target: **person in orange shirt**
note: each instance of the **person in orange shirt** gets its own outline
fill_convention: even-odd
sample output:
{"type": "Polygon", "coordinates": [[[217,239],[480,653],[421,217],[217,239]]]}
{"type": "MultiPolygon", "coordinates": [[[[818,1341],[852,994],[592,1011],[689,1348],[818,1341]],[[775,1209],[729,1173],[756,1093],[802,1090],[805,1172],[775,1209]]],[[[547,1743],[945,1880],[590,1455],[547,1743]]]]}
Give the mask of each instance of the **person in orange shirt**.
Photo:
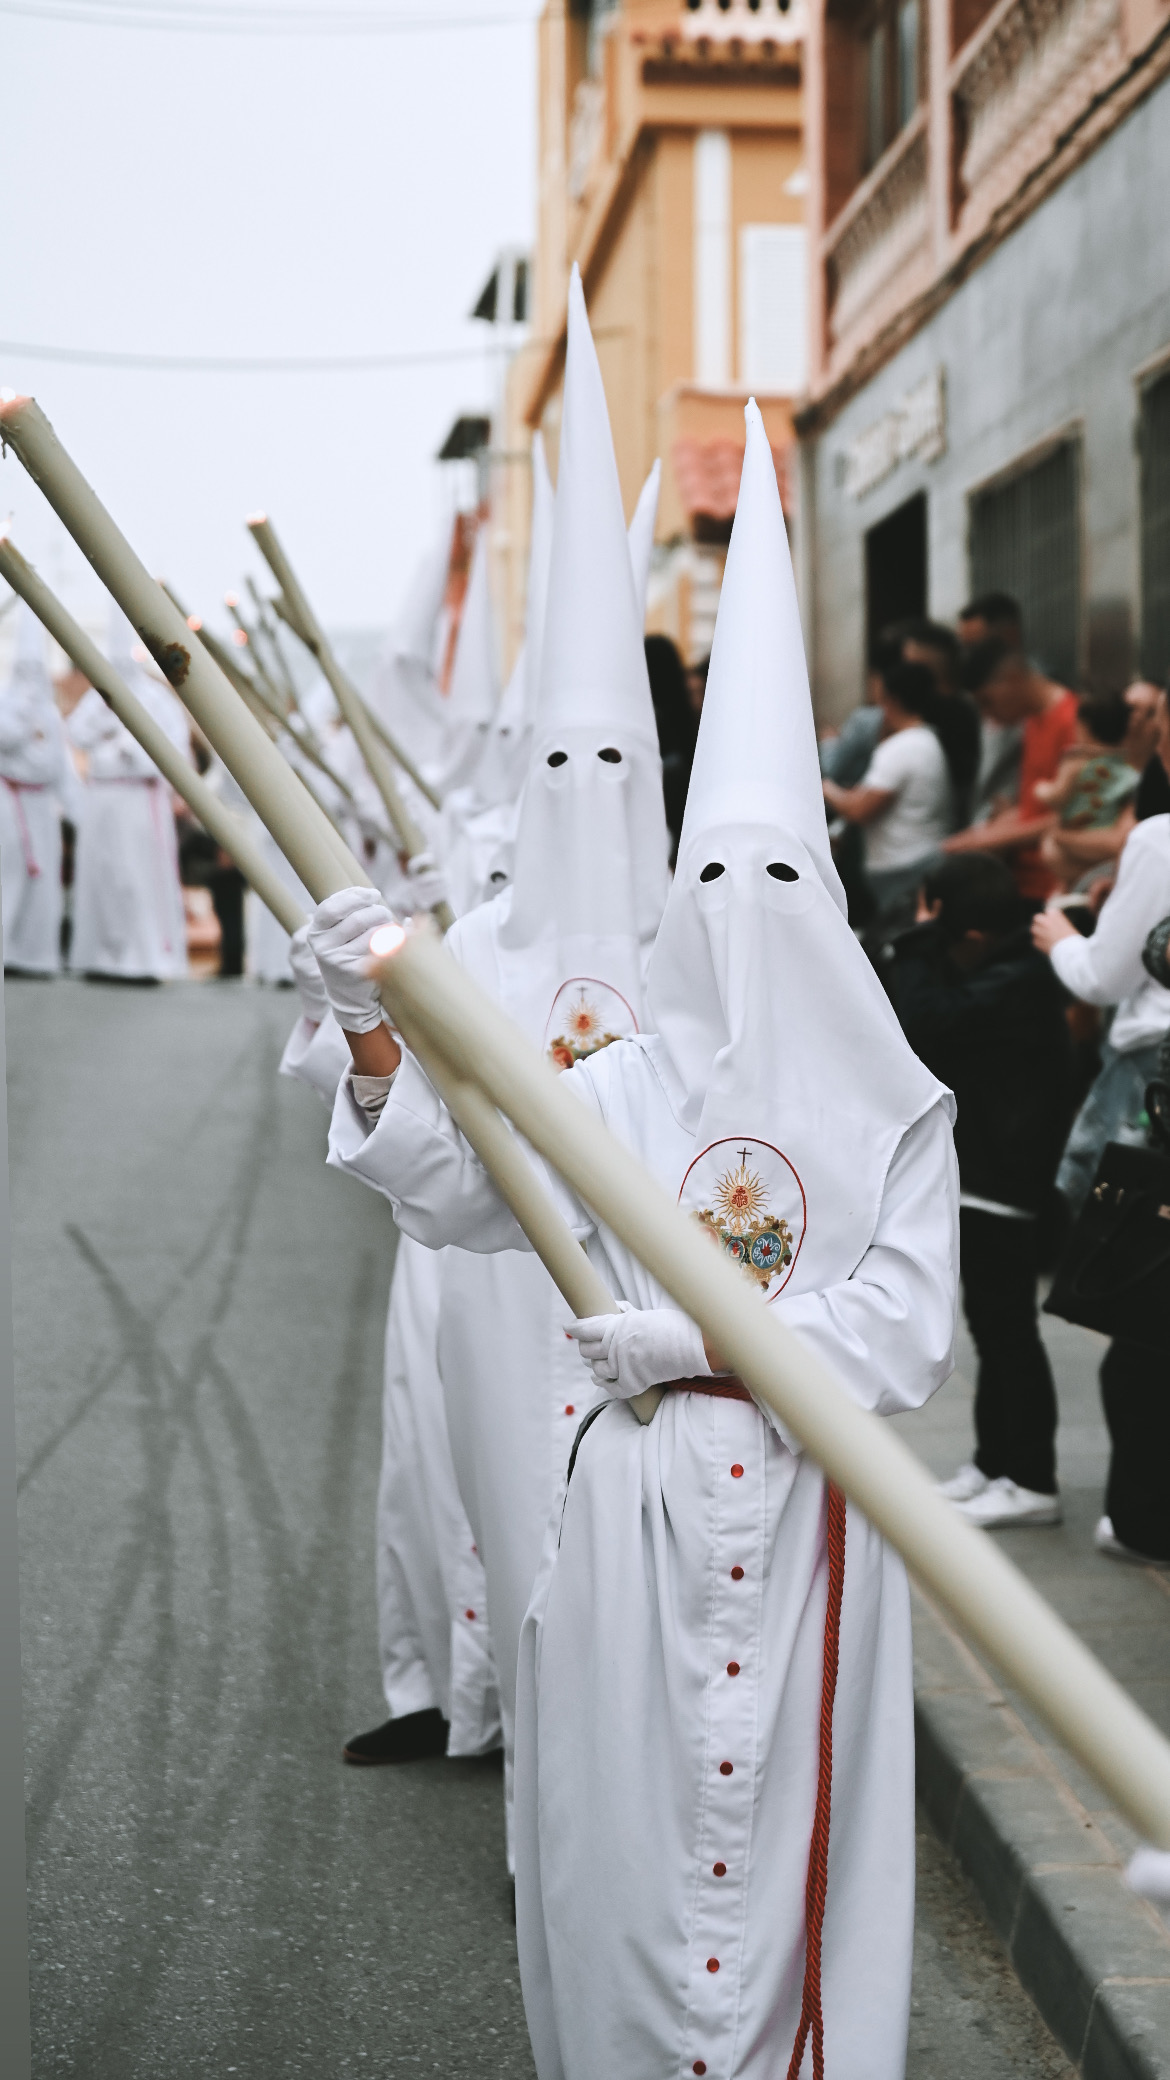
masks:
{"type": "Polygon", "coordinates": [[[944,840],[943,851],[949,853],[976,851],[1008,855],[1021,896],[1042,903],[1056,886],[1056,877],[1041,857],[1040,842],[1054,825],[1055,815],[1036,794],[1037,785],[1053,780],[1065,753],[1076,739],[1078,705],[1076,696],[1041,672],[1022,652],[1000,636],[991,635],[968,651],[962,670],[963,683],[989,719],[1001,725],[1022,724],[1023,740],[1018,801],[1013,806],[944,840]]]}

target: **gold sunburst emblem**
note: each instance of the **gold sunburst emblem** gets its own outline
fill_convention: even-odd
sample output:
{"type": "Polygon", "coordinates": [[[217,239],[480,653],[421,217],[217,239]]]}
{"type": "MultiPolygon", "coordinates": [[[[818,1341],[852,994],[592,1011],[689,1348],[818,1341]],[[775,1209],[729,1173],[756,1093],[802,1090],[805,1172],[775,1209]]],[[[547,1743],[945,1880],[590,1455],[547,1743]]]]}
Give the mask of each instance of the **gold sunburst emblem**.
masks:
{"type": "Polygon", "coordinates": [[[720,1176],[714,1191],[715,1206],[698,1211],[696,1218],[715,1240],[764,1290],[792,1260],[792,1234],[788,1222],[766,1211],[766,1190],[758,1173],[749,1167],[746,1147],[741,1153],[739,1163],[720,1176]]]}
{"type": "Polygon", "coordinates": [[[549,1056],[556,1068],[563,1070],[614,1042],[619,1036],[604,1029],[600,1016],[582,986],[569,1011],[565,1032],[552,1039],[549,1045],[549,1056]]]}

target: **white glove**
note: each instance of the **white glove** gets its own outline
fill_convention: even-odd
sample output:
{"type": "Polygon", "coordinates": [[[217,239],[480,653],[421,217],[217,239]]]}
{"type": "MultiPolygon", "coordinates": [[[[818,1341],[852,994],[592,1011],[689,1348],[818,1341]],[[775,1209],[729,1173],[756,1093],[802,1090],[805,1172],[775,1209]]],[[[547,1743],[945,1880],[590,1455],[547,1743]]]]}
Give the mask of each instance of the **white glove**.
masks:
{"type": "Polygon", "coordinates": [[[338,1026],[345,1032],[363,1033],[375,1030],[383,1021],[382,1006],[375,981],[366,972],[370,936],[375,930],[396,920],[372,888],[356,887],[339,891],[319,905],[307,927],[308,942],[317,963],[328,1002],[338,1026]]]}
{"type": "Polygon", "coordinates": [[[289,958],[304,1017],[308,1022],[319,1025],[328,1017],[329,1003],[316,958],[309,943],[308,935],[310,927],[307,923],[300,927],[290,940],[289,958]]]}
{"type": "Polygon", "coordinates": [[[567,1334],[577,1339],[582,1357],[590,1368],[596,1385],[626,1400],[657,1384],[675,1379],[712,1376],[704,1351],[701,1329],[676,1308],[639,1310],[620,1302],[618,1313],[575,1320],[568,1325],[567,1334]]]}
{"type": "Polygon", "coordinates": [[[441,903],[450,901],[445,875],[430,852],[425,850],[407,861],[406,874],[409,884],[409,899],[412,912],[434,909],[441,903]]]}
{"type": "Polygon", "coordinates": [[[1157,1906],[1164,1920],[1170,1923],[1170,1852],[1159,1850],[1144,1844],[1133,1854],[1125,1874],[1127,1883],[1133,1891],[1150,1900],[1157,1906]]]}

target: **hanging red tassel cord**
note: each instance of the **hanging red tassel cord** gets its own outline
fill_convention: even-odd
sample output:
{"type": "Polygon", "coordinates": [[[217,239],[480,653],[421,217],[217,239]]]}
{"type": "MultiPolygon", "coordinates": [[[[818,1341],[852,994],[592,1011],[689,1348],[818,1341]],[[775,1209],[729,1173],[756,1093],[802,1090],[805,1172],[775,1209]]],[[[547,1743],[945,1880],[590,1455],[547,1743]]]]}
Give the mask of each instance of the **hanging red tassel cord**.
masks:
{"type": "Polygon", "coordinates": [[[826,1896],[832,1777],[832,1722],[838,1670],[840,1626],[845,1562],[846,1506],[844,1494],[831,1483],[827,1485],[829,1582],[825,1626],[818,1783],[806,1888],[806,1958],[800,2021],[786,2080],[797,2080],[811,2029],[814,2080],[824,2080],[823,2016],[821,1994],[821,1948],[826,1896]]]}

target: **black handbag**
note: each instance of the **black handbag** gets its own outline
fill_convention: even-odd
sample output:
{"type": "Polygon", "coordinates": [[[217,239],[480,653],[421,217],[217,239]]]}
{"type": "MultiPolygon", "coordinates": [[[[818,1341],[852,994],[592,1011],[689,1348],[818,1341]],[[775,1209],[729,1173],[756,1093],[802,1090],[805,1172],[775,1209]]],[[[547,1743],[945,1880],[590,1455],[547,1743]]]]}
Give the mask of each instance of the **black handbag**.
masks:
{"type": "MultiPolygon", "coordinates": [[[[1112,1142],[1106,1145],[1092,1188],[1072,1230],[1043,1311],[1170,1358],[1170,1155],[1162,1150],[1112,1142]]],[[[1162,1107],[1149,1108],[1155,1126],[1162,1107]]]]}

